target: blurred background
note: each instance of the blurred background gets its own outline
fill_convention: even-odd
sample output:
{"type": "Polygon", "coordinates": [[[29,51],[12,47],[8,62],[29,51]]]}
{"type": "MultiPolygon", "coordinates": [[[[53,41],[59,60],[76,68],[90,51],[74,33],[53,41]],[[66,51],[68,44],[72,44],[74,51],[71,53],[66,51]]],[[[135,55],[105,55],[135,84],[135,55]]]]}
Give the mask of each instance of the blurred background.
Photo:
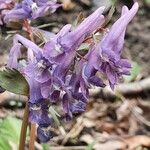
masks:
{"type": "MultiPolygon", "coordinates": [[[[91,96],[90,101],[85,113],[81,114],[64,126],[66,133],[62,134],[57,131],[57,136],[46,144],[41,144],[37,141],[35,144],[36,150],[112,150],[146,150],[150,149],[150,41],[150,0],[141,0],[139,1],[140,8],[137,15],[129,25],[127,29],[126,37],[123,56],[129,58],[132,63],[131,75],[123,79],[113,92],[107,87],[103,89],[95,88],[91,90],[91,96]]],[[[106,7],[105,15],[107,16],[113,14],[107,27],[111,26],[120,16],[121,7],[126,4],[130,9],[133,4],[132,0],[89,0],[60,0],[64,5],[63,9],[61,8],[55,13],[49,16],[37,20],[32,23],[32,26],[36,27],[40,27],[44,30],[48,30],[56,34],[66,23],[74,24],[81,11],[85,17],[102,5],[106,7]]],[[[23,112],[25,105],[26,98],[24,97],[7,92],[0,95],[0,150],[16,150],[18,145],[21,125],[21,120],[23,116],[23,112]]],[[[4,67],[7,63],[9,51],[11,47],[13,35],[19,31],[7,27],[0,27],[0,67],[4,67]]],[[[27,133],[27,142],[30,136],[27,133]]],[[[28,143],[25,148],[28,149],[28,143]]]]}

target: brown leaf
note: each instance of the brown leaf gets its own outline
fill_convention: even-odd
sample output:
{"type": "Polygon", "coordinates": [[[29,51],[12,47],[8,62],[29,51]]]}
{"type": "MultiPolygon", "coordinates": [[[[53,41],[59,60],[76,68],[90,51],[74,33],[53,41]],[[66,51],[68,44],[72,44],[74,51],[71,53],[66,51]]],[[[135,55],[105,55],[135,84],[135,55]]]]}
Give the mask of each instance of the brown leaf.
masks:
{"type": "Polygon", "coordinates": [[[71,10],[75,7],[75,3],[74,3],[70,0],[61,0],[61,1],[63,4],[63,9],[67,11],[71,10]]]}
{"type": "Polygon", "coordinates": [[[136,135],[138,136],[133,136],[126,139],[125,140],[125,141],[128,145],[128,149],[131,150],[132,150],[140,146],[142,146],[150,148],[150,137],[143,135],[136,135]]]}
{"type": "Polygon", "coordinates": [[[98,143],[94,145],[94,150],[124,150],[122,149],[127,150],[127,145],[121,141],[116,140],[112,140],[110,141],[109,141],[105,143],[98,143]]]}
{"type": "Polygon", "coordinates": [[[17,95],[13,93],[6,91],[4,93],[0,94],[0,105],[5,102],[11,100],[20,101],[25,103],[27,101],[27,97],[25,96],[17,95]]]}
{"type": "Polygon", "coordinates": [[[94,137],[89,134],[85,134],[87,135],[83,135],[80,139],[82,141],[88,144],[94,143],[94,147],[93,145],[94,150],[116,150],[121,149],[121,150],[126,148],[127,146],[127,144],[119,140],[115,140],[111,139],[106,140],[106,137],[102,137],[105,135],[102,135],[98,137],[94,137]],[[102,141],[103,138],[103,141],[106,141],[104,142],[99,142],[102,141]]]}

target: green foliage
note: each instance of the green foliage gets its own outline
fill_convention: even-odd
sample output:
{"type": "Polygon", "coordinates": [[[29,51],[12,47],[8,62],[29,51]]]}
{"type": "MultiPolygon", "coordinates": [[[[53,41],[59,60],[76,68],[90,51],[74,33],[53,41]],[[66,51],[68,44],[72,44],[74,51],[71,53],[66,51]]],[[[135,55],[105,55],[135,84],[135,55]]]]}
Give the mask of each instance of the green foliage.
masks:
{"type": "Polygon", "coordinates": [[[15,147],[17,149],[19,142],[18,144],[19,140],[21,127],[21,120],[20,120],[16,118],[11,117],[7,117],[6,119],[0,121],[0,150],[10,150],[15,147]]]}
{"type": "Polygon", "coordinates": [[[77,24],[78,26],[85,18],[84,14],[82,13],[84,12],[80,12],[76,19],[75,20],[73,24],[75,28],[76,26],[77,28],[77,24]]]}
{"type": "Polygon", "coordinates": [[[127,76],[124,76],[124,78],[126,82],[130,82],[136,79],[137,77],[140,73],[141,68],[140,67],[136,62],[133,62],[132,64],[131,75],[127,76]]]}
{"type": "Polygon", "coordinates": [[[85,43],[81,44],[81,45],[78,50],[79,51],[87,51],[89,48],[90,44],[86,43],[85,43]]]}
{"type": "Polygon", "coordinates": [[[11,150],[11,146],[9,144],[8,140],[4,137],[1,135],[0,136],[0,150],[11,150]]]}
{"type": "Polygon", "coordinates": [[[108,25],[108,24],[111,20],[115,11],[115,5],[112,5],[110,10],[109,11],[108,16],[107,14],[106,20],[104,26],[108,25]]]}
{"type": "Polygon", "coordinates": [[[116,5],[117,1],[118,0],[111,0],[111,2],[113,6],[116,5]]]}
{"type": "Polygon", "coordinates": [[[93,143],[88,145],[85,150],[93,150],[94,142],[93,143]]]}
{"type": "Polygon", "coordinates": [[[143,0],[148,4],[150,4],[150,0],[143,0]]]}
{"type": "Polygon", "coordinates": [[[50,148],[48,144],[42,144],[42,149],[45,150],[50,150],[50,148]]]}
{"type": "Polygon", "coordinates": [[[12,69],[14,70],[11,70],[7,68],[5,70],[1,71],[0,72],[0,86],[10,92],[17,94],[24,95],[28,96],[29,91],[29,87],[27,82],[26,80],[23,76],[19,71],[12,69]]]}
{"type": "Polygon", "coordinates": [[[51,114],[51,115],[55,122],[58,127],[60,126],[60,122],[58,117],[60,117],[60,116],[55,109],[51,106],[49,109],[49,111],[51,114]]]}

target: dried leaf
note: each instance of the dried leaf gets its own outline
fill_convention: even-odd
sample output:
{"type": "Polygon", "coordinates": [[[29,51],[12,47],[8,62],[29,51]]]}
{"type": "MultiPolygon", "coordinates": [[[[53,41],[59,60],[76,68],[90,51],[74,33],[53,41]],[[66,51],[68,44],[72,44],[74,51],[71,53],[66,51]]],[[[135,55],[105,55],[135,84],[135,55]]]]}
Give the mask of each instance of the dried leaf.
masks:
{"type": "Polygon", "coordinates": [[[125,138],[125,142],[128,144],[128,148],[131,150],[136,148],[140,146],[142,146],[150,148],[150,137],[143,135],[136,135],[138,136],[133,136],[126,139],[125,138]]]}

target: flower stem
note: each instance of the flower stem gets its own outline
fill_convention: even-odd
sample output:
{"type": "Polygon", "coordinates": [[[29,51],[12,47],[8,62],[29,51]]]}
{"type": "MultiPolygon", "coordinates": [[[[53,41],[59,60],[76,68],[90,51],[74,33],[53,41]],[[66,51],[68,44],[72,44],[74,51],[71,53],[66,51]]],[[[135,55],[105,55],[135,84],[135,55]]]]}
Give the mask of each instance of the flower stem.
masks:
{"type": "Polygon", "coordinates": [[[23,29],[27,32],[28,36],[29,39],[33,42],[34,42],[33,33],[32,34],[32,29],[28,20],[24,20],[23,25],[23,29]]]}
{"type": "Polygon", "coordinates": [[[30,150],[34,150],[35,149],[34,144],[36,137],[36,124],[31,124],[30,136],[29,149],[30,150]]]}
{"type": "Polygon", "coordinates": [[[28,123],[29,112],[28,103],[26,103],[26,106],[24,112],[23,120],[21,130],[20,139],[19,146],[19,150],[24,150],[25,149],[25,145],[26,135],[28,123]]]}
{"type": "MultiPolygon", "coordinates": [[[[30,131],[30,137],[29,146],[29,150],[34,150],[35,148],[34,144],[36,139],[36,124],[32,124],[31,122],[30,126],[31,124],[30,128],[31,126],[30,131]]],[[[28,37],[33,43],[34,41],[34,40],[31,27],[30,24],[31,23],[27,20],[24,20],[23,26],[25,29],[28,35],[28,37]]]]}

